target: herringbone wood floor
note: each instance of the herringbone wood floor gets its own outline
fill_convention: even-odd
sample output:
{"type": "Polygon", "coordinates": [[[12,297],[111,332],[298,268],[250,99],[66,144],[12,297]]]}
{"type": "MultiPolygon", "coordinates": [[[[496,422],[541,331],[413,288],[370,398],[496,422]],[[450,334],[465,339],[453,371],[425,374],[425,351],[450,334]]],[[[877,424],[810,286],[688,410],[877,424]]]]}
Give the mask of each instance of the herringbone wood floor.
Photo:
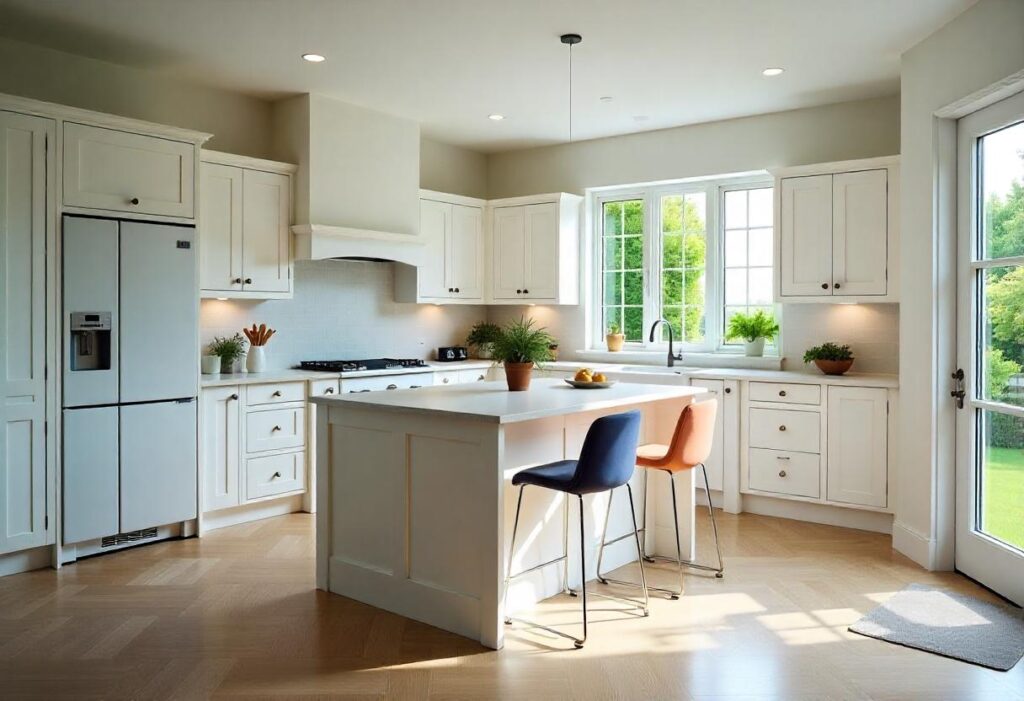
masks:
{"type": "MultiPolygon", "coordinates": [[[[593,624],[586,649],[574,652],[566,641],[520,627],[512,628],[505,651],[488,651],[463,638],[313,588],[313,518],[298,514],[217,531],[200,540],[172,541],[82,561],[57,572],[47,570],[0,579],[0,696],[7,698],[62,699],[332,698],[509,699],[902,699],[1024,699],[1024,662],[1006,674],[852,635],[845,626],[909,582],[936,584],[983,596],[985,591],[953,573],[929,574],[891,550],[887,536],[751,515],[720,517],[728,573],[723,581],[692,574],[682,601],[654,600],[650,619],[636,618],[611,602],[592,599],[593,624]]],[[[546,623],[578,622],[578,600],[565,597],[541,604],[535,614],[546,623]]],[[[658,565],[649,576],[661,584],[668,583],[671,571],[658,565]]],[[[701,546],[708,553],[706,514],[701,522],[701,546]]],[[[617,574],[636,575],[634,565],[617,574]]]]}

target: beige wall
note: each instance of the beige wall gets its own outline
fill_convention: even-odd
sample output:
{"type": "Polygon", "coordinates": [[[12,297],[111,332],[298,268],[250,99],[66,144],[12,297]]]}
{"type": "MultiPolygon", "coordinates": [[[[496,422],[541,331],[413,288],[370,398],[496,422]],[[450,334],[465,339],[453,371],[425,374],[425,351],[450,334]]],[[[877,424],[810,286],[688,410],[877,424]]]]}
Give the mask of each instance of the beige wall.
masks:
{"type": "Polygon", "coordinates": [[[941,169],[936,153],[955,136],[955,121],[936,118],[936,112],[1024,69],[1024,2],[1005,0],[983,0],[903,55],[901,71],[902,176],[901,183],[901,394],[899,418],[900,454],[898,465],[897,519],[894,530],[894,545],[924,566],[945,569],[953,567],[954,463],[954,408],[949,399],[949,374],[956,368],[953,300],[950,293],[955,287],[955,234],[943,225],[955,207],[955,174],[941,169]]]}
{"type": "Polygon", "coordinates": [[[895,154],[899,152],[899,98],[895,96],[676,128],[493,155],[488,158],[488,195],[493,198],[561,191],[581,194],[586,188],[747,171],[774,167],[895,154]]]}
{"type": "Polygon", "coordinates": [[[487,157],[483,154],[457,146],[440,142],[425,137],[421,139],[420,160],[420,188],[478,198],[488,197],[487,184],[487,157]]]}
{"type": "Polygon", "coordinates": [[[206,145],[212,149],[259,157],[270,157],[270,104],[259,99],[170,80],[155,72],[126,67],[0,38],[0,92],[169,125],[212,133],[214,137],[206,145]]]}

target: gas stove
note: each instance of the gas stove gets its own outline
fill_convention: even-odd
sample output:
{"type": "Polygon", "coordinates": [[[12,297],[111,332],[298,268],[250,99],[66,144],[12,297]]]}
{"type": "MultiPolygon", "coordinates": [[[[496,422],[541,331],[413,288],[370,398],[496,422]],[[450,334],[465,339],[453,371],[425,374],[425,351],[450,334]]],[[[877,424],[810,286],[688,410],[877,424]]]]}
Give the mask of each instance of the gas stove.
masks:
{"type": "Polygon", "coordinates": [[[376,359],[350,360],[304,361],[299,364],[300,369],[313,371],[334,372],[343,374],[348,373],[371,370],[400,369],[428,368],[426,361],[416,359],[374,358],[376,359]]]}

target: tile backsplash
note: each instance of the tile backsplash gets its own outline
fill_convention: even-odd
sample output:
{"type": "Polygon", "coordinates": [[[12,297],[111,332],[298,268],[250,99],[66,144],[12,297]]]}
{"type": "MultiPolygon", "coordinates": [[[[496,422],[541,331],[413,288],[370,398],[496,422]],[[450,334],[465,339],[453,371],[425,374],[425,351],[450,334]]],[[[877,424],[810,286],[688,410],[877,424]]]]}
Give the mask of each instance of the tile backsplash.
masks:
{"type": "Polygon", "coordinates": [[[888,373],[895,374],[899,372],[899,304],[785,304],[782,311],[782,354],[785,359],[785,369],[798,371],[807,369],[802,360],[804,350],[827,341],[850,345],[855,357],[854,372],[888,373]]]}
{"type": "Polygon", "coordinates": [[[432,358],[435,347],[463,343],[470,326],[486,318],[486,308],[478,306],[443,306],[396,303],[393,294],[394,263],[324,260],[320,261],[297,261],[295,265],[294,298],[289,300],[202,300],[200,314],[200,340],[204,348],[214,336],[230,335],[253,323],[264,323],[278,331],[267,346],[267,365],[271,368],[291,367],[302,360],[360,358],[387,356],[432,358]]]}

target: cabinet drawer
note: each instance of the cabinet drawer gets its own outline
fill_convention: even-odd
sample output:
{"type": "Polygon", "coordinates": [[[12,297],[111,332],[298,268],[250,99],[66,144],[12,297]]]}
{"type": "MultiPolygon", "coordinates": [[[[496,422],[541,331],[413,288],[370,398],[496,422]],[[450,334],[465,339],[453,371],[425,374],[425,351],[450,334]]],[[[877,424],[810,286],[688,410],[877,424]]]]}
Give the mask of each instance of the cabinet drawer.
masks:
{"type": "Polygon", "coordinates": [[[436,371],[434,374],[434,385],[449,385],[458,384],[462,382],[459,371],[436,371]]]}
{"type": "Polygon", "coordinates": [[[783,494],[816,498],[820,497],[820,456],[813,454],[752,448],[749,452],[749,463],[748,486],[752,489],[783,494]]]}
{"type": "Polygon", "coordinates": [[[750,382],[748,386],[750,401],[766,401],[783,403],[806,404],[819,405],[821,400],[821,385],[782,383],[750,382]]]}
{"type": "Polygon", "coordinates": [[[301,451],[247,459],[246,464],[246,499],[249,500],[302,490],[305,488],[305,453],[301,451]]]}
{"type": "Polygon", "coordinates": [[[336,397],[339,393],[339,380],[335,379],[313,380],[309,382],[309,397],[336,397]]]}
{"type": "Polygon", "coordinates": [[[461,383],[482,382],[487,380],[488,372],[488,368],[478,368],[480,369],[468,370],[463,370],[459,372],[459,380],[461,383]]]}
{"type": "Polygon", "coordinates": [[[820,452],[820,412],[752,408],[749,412],[749,443],[751,447],[815,453],[820,452]]]}
{"type": "Polygon", "coordinates": [[[246,416],[246,449],[248,453],[303,447],[305,443],[305,407],[248,412],[246,416]]]}
{"type": "MultiPolygon", "coordinates": [[[[439,381],[435,382],[434,373],[430,372],[399,375],[393,375],[361,378],[343,379],[340,384],[341,394],[400,389],[413,389],[442,383],[439,381]]],[[[454,384],[454,377],[449,384],[454,384]]]]}
{"type": "Polygon", "coordinates": [[[63,200],[65,205],[97,209],[188,218],[194,218],[194,168],[195,148],[194,144],[116,130],[77,124],[68,122],[64,129],[64,151],[63,200]]]}
{"type": "Polygon", "coordinates": [[[294,402],[300,402],[305,400],[305,382],[289,382],[283,383],[249,385],[246,390],[246,398],[248,406],[294,402]]]}

